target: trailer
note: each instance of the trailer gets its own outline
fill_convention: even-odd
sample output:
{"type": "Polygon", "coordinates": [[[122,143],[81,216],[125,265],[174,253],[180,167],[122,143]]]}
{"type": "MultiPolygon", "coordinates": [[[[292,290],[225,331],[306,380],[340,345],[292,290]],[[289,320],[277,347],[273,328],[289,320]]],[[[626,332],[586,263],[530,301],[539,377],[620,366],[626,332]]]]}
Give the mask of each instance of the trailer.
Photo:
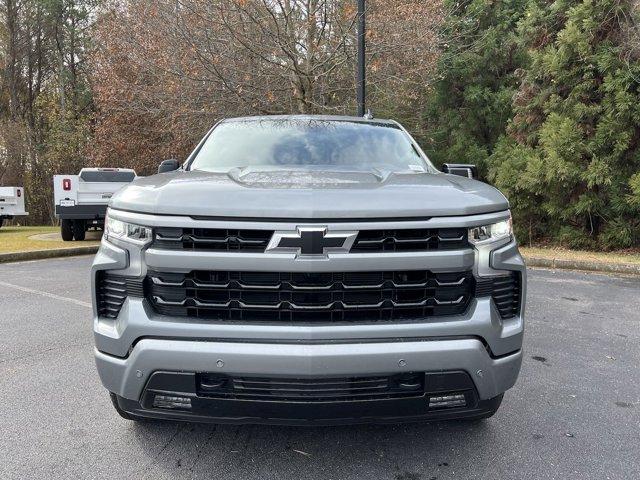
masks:
{"type": "Polygon", "coordinates": [[[0,228],[6,219],[9,220],[14,218],[17,216],[26,216],[29,214],[25,210],[25,204],[24,189],[21,187],[0,187],[0,228]]]}
{"type": "Polygon", "coordinates": [[[61,234],[63,241],[84,240],[86,231],[90,229],[103,229],[108,202],[113,194],[136,178],[136,173],[133,169],[109,168],[83,168],[78,175],[53,175],[55,214],[60,220],[61,234]]]}

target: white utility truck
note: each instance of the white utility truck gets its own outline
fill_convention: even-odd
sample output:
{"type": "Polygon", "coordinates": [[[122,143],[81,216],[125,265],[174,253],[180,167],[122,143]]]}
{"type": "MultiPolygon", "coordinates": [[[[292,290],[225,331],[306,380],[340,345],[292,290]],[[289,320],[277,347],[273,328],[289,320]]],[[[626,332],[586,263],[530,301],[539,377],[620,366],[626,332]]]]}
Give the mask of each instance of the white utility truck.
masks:
{"type": "Polygon", "coordinates": [[[54,175],[54,192],[55,216],[60,219],[62,240],[67,241],[76,240],[80,241],[85,239],[85,232],[92,227],[103,229],[108,202],[113,194],[136,178],[135,170],[116,168],[83,168],[78,175],[54,175]]]}
{"type": "Polygon", "coordinates": [[[21,187],[0,187],[0,228],[6,219],[9,220],[17,216],[26,216],[29,214],[25,210],[25,206],[24,189],[21,187]]]}

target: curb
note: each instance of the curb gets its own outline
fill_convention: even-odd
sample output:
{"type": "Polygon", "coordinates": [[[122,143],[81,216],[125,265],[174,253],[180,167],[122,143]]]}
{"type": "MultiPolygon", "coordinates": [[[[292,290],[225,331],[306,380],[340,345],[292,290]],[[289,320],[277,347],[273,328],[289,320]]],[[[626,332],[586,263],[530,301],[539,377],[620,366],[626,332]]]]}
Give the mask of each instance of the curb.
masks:
{"type": "Polygon", "coordinates": [[[634,264],[626,264],[608,263],[580,260],[574,260],[554,258],[547,258],[535,257],[523,255],[527,267],[540,267],[554,269],[576,270],[605,273],[610,273],[632,275],[640,276],[640,265],[634,264]]]}
{"type": "Polygon", "coordinates": [[[39,250],[33,251],[6,253],[0,253],[0,263],[16,262],[23,261],[45,259],[80,255],[95,254],[98,250],[99,246],[95,245],[96,246],[85,246],[59,249],[39,250]]]}

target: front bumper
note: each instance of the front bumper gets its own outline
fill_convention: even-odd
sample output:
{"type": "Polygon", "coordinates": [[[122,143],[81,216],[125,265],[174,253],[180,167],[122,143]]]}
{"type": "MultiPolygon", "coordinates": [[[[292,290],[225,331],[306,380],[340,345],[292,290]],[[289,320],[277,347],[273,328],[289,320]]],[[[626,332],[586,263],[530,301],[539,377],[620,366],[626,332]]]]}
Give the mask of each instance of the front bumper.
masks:
{"type": "Polygon", "coordinates": [[[502,393],[515,383],[521,365],[521,352],[494,359],[489,357],[482,343],[476,339],[350,344],[293,345],[186,341],[146,339],[140,341],[127,359],[118,359],[96,351],[96,359],[103,384],[116,395],[119,408],[135,416],[199,422],[228,423],[317,425],[436,420],[459,418],[476,418],[491,414],[501,402],[502,393]],[[369,377],[383,372],[386,376],[411,372],[426,372],[424,390],[409,398],[350,399],[346,401],[312,401],[302,398],[291,401],[282,401],[211,398],[198,389],[198,372],[210,372],[231,377],[254,376],[273,379],[273,372],[278,372],[278,378],[323,380],[338,377],[369,377]],[[467,402],[463,406],[443,409],[430,407],[431,397],[464,393],[467,402]],[[188,411],[160,408],[154,404],[155,395],[189,398],[188,411]]]}
{"type": "MultiPolygon", "coordinates": [[[[246,424],[323,425],[366,423],[395,423],[399,422],[469,418],[485,418],[491,416],[501,403],[502,394],[487,400],[479,400],[469,374],[461,371],[409,374],[409,378],[421,383],[419,391],[408,394],[378,394],[373,398],[363,398],[362,387],[356,387],[351,392],[356,394],[346,398],[340,394],[331,399],[325,398],[320,399],[298,394],[293,398],[265,399],[263,395],[240,398],[208,394],[202,390],[201,375],[189,372],[156,372],[148,382],[140,401],[131,400],[112,394],[112,400],[118,409],[132,416],[198,422],[246,424]]],[[[283,377],[272,377],[270,382],[261,381],[277,395],[285,385],[305,386],[304,379],[298,378],[283,381],[283,377]]],[[[327,384],[327,379],[321,377],[312,380],[306,385],[318,389],[327,384]]],[[[342,386],[346,386],[350,380],[359,386],[368,381],[361,377],[348,379],[342,386]]]]}
{"type": "Polygon", "coordinates": [[[95,355],[99,374],[104,386],[110,391],[128,399],[139,400],[152,373],[156,371],[199,372],[216,372],[220,374],[270,376],[276,373],[281,376],[310,378],[328,376],[355,376],[409,372],[430,372],[460,370],[470,374],[481,400],[490,399],[504,392],[515,384],[521,364],[521,350],[499,358],[491,358],[482,342],[474,338],[460,338],[447,340],[395,341],[381,339],[370,343],[311,344],[253,343],[151,339],[141,339],[127,358],[118,358],[96,350],[95,355]]]}
{"type": "MultiPolygon", "coordinates": [[[[474,298],[463,315],[404,322],[299,325],[227,323],[158,315],[146,299],[129,297],[115,319],[98,317],[94,299],[94,327],[96,364],[103,385],[116,395],[121,408],[135,415],[199,421],[231,421],[243,423],[287,423],[287,411],[295,424],[307,419],[323,423],[365,421],[371,417],[384,421],[472,416],[491,410],[503,393],[515,384],[520,368],[524,320],[523,315],[526,284],[524,265],[515,242],[507,242],[490,251],[464,250],[375,256],[369,259],[366,255],[335,255],[325,262],[303,262],[283,256],[174,252],[110,244],[104,240],[93,265],[93,282],[98,270],[117,270],[118,274],[138,277],[146,275],[146,267],[171,271],[235,268],[239,270],[289,271],[295,269],[314,271],[356,271],[364,265],[374,265],[381,270],[397,268],[443,271],[473,270],[478,275],[516,271],[522,272],[521,313],[513,318],[502,319],[491,297],[474,298]],[[152,376],[161,371],[192,375],[209,371],[226,375],[302,378],[323,378],[343,376],[391,375],[406,372],[440,373],[454,371],[465,371],[473,385],[475,403],[464,410],[429,412],[423,399],[365,402],[314,405],[307,410],[293,409],[290,404],[202,399],[194,392],[186,392],[199,407],[192,413],[159,411],[144,403],[152,376]]],[[[168,386],[167,393],[185,393],[184,389],[168,386]]]]}

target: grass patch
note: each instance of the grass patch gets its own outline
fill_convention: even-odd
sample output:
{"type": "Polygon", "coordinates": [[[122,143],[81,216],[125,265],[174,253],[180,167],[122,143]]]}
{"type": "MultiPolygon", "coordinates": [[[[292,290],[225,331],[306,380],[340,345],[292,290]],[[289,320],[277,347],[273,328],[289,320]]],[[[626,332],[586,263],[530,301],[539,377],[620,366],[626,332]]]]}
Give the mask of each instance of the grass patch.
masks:
{"type": "MultiPolygon", "coordinates": [[[[0,253],[8,253],[76,247],[81,246],[98,245],[100,242],[96,239],[80,241],[65,242],[61,240],[48,240],[29,238],[35,235],[55,233],[59,233],[59,227],[40,226],[36,227],[26,227],[4,226],[0,228],[0,253]]],[[[87,231],[87,238],[95,238],[96,234],[87,231]]]]}
{"type": "Polygon", "coordinates": [[[613,264],[629,264],[640,265],[640,252],[598,252],[590,251],[570,250],[559,248],[538,248],[520,247],[521,253],[526,256],[549,259],[577,260],[613,264]]]}

